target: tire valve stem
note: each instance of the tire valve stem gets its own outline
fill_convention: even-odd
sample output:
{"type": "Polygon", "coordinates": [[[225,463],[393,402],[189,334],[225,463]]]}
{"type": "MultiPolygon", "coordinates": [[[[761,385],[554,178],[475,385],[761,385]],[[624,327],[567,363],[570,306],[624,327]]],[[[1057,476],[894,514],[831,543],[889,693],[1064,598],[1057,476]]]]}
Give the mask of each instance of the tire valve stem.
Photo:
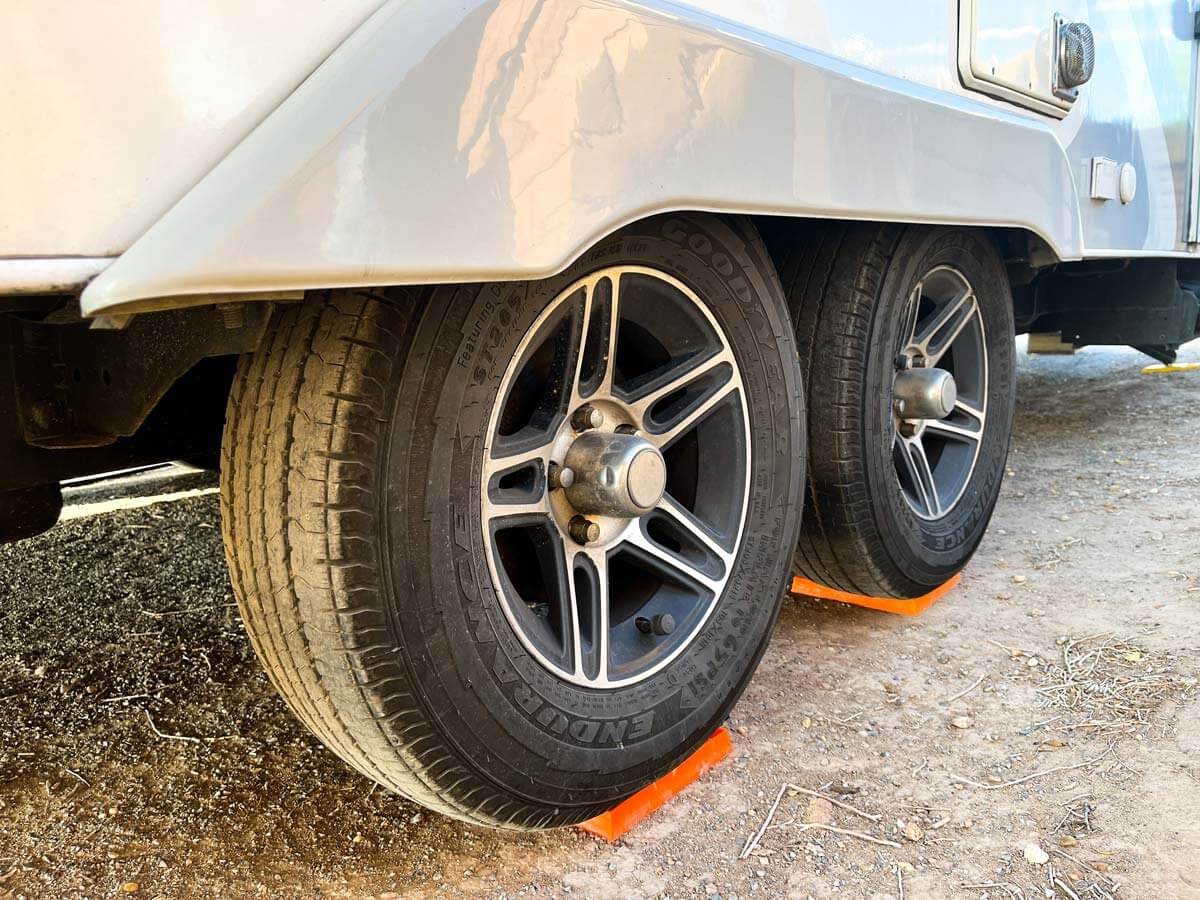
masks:
{"type": "Polygon", "coordinates": [[[569,522],[569,533],[573,540],[582,545],[594,542],[600,538],[600,528],[598,524],[580,515],[575,515],[569,522]]]}
{"type": "Polygon", "coordinates": [[[636,626],[641,633],[649,635],[664,636],[671,634],[674,630],[676,624],[673,616],[669,614],[655,614],[653,618],[637,617],[635,621],[636,626]]]}

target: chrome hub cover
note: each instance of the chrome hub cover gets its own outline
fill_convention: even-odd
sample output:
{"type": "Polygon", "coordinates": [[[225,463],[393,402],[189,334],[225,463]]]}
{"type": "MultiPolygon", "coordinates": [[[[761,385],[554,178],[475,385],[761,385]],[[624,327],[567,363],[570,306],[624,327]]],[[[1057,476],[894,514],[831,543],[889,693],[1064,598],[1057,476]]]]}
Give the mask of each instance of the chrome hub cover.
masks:
{"type": "Polygon", "coordinates": [[[580,513],[611,516],[629,519],[646,514],[657,506],[666,488],[667,468],[662,453],[646,439],[633,434],[586,432],[573,442],[563,462],[574,476],[569,487],[565,488],[566,496],[572,507],[580,513]]]}

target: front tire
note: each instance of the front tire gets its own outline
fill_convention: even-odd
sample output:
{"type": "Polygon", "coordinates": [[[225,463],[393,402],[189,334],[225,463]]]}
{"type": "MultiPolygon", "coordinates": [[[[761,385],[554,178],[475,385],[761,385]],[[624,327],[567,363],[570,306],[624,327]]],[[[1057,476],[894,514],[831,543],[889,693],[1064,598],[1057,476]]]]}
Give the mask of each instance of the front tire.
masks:
{"type": "Polygon", "coordinates": [[[809,407],[809,496],[795,562],[797,573],[827,586],[863,595],[907,598],[923,595],[945,582],[969,561],[985,531],[1000,492],[1014,411],[1014,331],[1011,293],[1001,258],[985,234],[963,228],[831,223],[795,226],[775,236],[781,273],[795,325],[809,407]]]}
{"type": "Polygon", "coordinates": [[[563,274],[543,281],[325,294],[281,310],[262,349],[242,361],[229,406],[222,472],[224,534],[234,587],[252,641],[279,691],[306,725],[337,754],[375,781],[442,813],[479,824],[522,829],[571,825],[594,816],[666,772],[713,733],[745,686],[770,636],[798,529],[804,460],[802,389],[784,297],[764,248],[749,223],[683,214],[641,222],[603,241],[563,274]]]}

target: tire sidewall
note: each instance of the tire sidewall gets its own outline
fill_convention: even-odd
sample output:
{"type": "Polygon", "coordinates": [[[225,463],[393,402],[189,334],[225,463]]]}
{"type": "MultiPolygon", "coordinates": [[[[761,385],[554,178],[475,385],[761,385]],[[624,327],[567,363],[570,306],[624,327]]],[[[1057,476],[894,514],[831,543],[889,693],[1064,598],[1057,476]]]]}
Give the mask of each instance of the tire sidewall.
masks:
{"type": "Polygon", "coordinates": [[[406,367],[395,390],[400,398],[385,455],[388,595],[414,685],[444,738],[478,773],[530,802],[563,809],[566,820],[591,814],[587,804],[608,803],[662,773],[712,732],[743,688],[764,649],[777,614],[789,547],[798,530],[804,432],[798,368],[778,282],[753,252],[753,237],[710,217],[678,215],[652,219],[604,240],[563,273],[544,281],[454,287],[432,291],[416,342],[418,359],[406,367]],[[662,670],[642,682],[606,692],[575,686],[551,674],[528,654],[509,624],[487,568],[480,508],[483,439],[505,370],[530,326],[559,293],[590,272],[618,263],[664,269],[704,298],[733,348],[745,384],[752,440],[751,485],[743,541],[724,593],[692,645],[662,670]]]}
{"type": "Polygon", "coordinates": [[[995,249],[985,238],[965,229],[916,228],[906,230],[883,280],[873,322],[866,374],[863,435],[868,484],[880,537],[888,554],[920,591],[934,588],[957,572],[981,540],[1000,490],[1008,451],[1014,400],[1015,351],[1012,305],[1007,279],[995,249]],[[927,272],[939,265],[950,266],[962,273],[975,292],[983,320],[988,369],[986,434],[973,473],[958,503],[947,515],[933,521],[919,518],[902,496],[892,460],[894,427],[891,405],[894,374],[894,348],[898,345],[905,306],[913,288],[927,272]]]}

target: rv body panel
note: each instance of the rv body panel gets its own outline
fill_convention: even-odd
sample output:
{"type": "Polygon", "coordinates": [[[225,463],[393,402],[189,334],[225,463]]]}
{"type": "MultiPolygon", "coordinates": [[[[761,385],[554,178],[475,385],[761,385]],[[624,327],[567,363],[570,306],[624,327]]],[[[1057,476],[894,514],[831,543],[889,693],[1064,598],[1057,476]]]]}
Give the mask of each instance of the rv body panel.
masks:
{"type": "Polygon", "coordinates": [[[4,102],[6,171],[5,209],[21,211],[0,225],[0,289],[10,293],[78,287],[99,271],[82,298],[87,314],[178,306],[226,296],[318,287],[537,277],[560,270],[596,239],[643,215],[681,209],[1010,227],[1040,238],[1055,259],[1189,254],[1188,227],[1195,227],[1195,25],[1187,0],[1135,4],[1044,0],[932,0],[900,6],[879,0],[859,4],[630,0],[424,0],[246,9],[222,2],[121,17],[42,4],[7,11],[16,85],[4,102]],[[1073,103],[1056,103],[1048,86],[1056,15],[1092,26],[1096,71],[1073,103]],[[1007,95],[963,76],[995,71],[1007,95]],[[1099,178],[1112,188],[1106,199],[1094,198],[1099,178]]]}

